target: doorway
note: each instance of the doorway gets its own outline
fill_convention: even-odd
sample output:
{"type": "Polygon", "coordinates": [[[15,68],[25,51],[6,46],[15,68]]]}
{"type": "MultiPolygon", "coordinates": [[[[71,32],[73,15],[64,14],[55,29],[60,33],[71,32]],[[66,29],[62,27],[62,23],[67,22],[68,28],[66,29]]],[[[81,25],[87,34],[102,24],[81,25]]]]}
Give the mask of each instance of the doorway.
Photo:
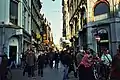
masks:
{"type": "MultiPolygon", "coordinates": [[[[103,29],[98,30],[98,33],[100,37],[100,41],[98,43],[99,48],[98,46],[100,53],[102,52],[103,48],[107,48],[105,49],[109,50],[109,42],[108,31],[107,30],[103,28],[103,29]]],[[[102,55],[101,53],[100,55],[102,55]]]]}
{"type": "Polygon", "coordinates": [[[17,57],[17,46],[9,46],[9,55],[10,59],[14,54],[15,56],[15,61],[17,59],[16,55],[17,57]]]}

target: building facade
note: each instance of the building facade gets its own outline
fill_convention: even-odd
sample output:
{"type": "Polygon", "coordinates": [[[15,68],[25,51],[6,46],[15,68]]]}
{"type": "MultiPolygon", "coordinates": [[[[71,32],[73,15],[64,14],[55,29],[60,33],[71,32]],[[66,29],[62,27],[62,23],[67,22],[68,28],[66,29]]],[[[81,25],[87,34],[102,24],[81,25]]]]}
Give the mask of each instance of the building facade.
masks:
{"type": "Polygon", "coordinates": [[[31,25],[32,39],[32,46],[33,46],[35,51],[37,51],[41,49],[41,46],[40,46],[42,42],[42,33],[41,35],[42,31],[42,27],[43,29],[42,22],[44,19],[43,20],[43,16],[40,12],[42,7],[40,0],[32,0],[31,5],[31,17],[32,15],[31,21],[31,25]]]}
{"type": "Polygon", "coordinates": [[[62,0],[62,6],[63,20],[63,38],[64,36],[66,40],[70,39],[70,38],[69,29],[70,31],[69,26],[69,18],[68,7],[68,3],[67,5],[68,0],[62,0]]]}
{"type": "Polygon", "coordinates": [[[19,64],[20,60],[20,56],[23,51],[23,45],[24,47],[23,42],[26,41],[28,43],[30,43],[31,39],[31,14],[30,10],[31,0],[29,0],[29,2],[25,0],[1,0],[0,4],[0,8],[1,12],[0,19],[0,46],[3,48],[4,54],[5,52],[8,56],[9,59],[13,54],[14,52],[16,56],[16,63],[19,64]],[[23,8],[26,8],[26,12],[24,15],[23,11],[23,8]],[[26,20],[23,20],[23,16],[26,16],[26,20]]]}
{"type": "Polygon", "coordinates": [[[87,24],[88,30],[88,36],[89,42],[87,42],[91,45],[88,45],[97,51],[99,51],[104,47],[106,47],[109,51],[110,49],[110,53],[113,55],[117,53],[117,48],[120,43],[120,32],[119,34],[120,27],[119,29],[120,23],[119,13],[120,7],[120,1],[118,0],[90,0],[92,1],[87,1],[88,11],[88,26],[87,24]],[[97,35],[98,38],[99,37],[100,40],[98,41],[95,40],[97,35]]]}
{"type": "Polygon", "coordinates": [[[49,50],[53,48],[53,43],[54,45],[53,40],[53,34],[51,28],[51,23],[48,22],[46,18],[45,18],[44,22],[43,31],[43,43],[45,47],[45,50],[49,50]]]}
{"type": "Polygon", "coordinates": [[[42,25],[44,20],[43,16],[40,12],[40,11],[42,7],[40,0],[1,0],[0,5],[0,12],[1,10],[0,17],[0,47],[2,47],[3,52],[7,54],[8,58],[12,57],[13,53],[15,53],[16,57],[16,63],[19,65],[21,62],[20,58],[22,53],[23,53],[29,48],[33,45],[35,49],[35,50],[42,47],[40,46],[39,46],[42,42],[43,37],[42,36],[43,30],[42,32],[43,25],[42,25]]]}
{"type": "Polygon", "coordinates": [[[86,11],[87,5],[86,0],[68,0],[67,4],[68,3],[69,20],[69,28],[70,32],[69,30],[71,36],[69,37],[71,37],[70,42],[71,40],[72,46],[74,46],[75,48],[79,47],[80,48],[88,46],[87,45],[87,34],[86,23],[87,25],[86,20],[87,22],[86,11]]]}
{"type": "Polygon", "coordinates": [[[67,2],[68,6],[69,22],[69,28],[71,36],[70,35],[71,39],[70,40],[76,48],[77,45],[75,44],[79,44],[79,48],[91,48],[97,52],[97,51],[101,51],[102,48],[107,48],[110,52],[113,56],[115,54],[117,50],[117,46],[119,45],[120,41],[120,32],[119,34],[120,27],[119,29],[120,21],[119,15],[120,17],[120,1],[118,0],[68,0],[67,2]]]}

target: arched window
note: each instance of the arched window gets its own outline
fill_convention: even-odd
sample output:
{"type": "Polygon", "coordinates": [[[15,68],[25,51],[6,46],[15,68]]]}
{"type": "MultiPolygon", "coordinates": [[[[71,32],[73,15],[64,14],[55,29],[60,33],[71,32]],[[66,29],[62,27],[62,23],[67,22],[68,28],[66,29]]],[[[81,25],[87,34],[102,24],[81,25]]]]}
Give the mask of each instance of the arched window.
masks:
{"type": "Polygon", "coordinates": [[[108,33],[106,29],[101,29],[99,30],[98,31],[99,34],[105,33],[108,33]]]}
{"type": "Polygon", "coordinates": [[[109,13],[109,6],[104,2],[100,2],[99,5],[98,3],[94,9],[94,16],[101,15],[102,14],[109,13]]]}

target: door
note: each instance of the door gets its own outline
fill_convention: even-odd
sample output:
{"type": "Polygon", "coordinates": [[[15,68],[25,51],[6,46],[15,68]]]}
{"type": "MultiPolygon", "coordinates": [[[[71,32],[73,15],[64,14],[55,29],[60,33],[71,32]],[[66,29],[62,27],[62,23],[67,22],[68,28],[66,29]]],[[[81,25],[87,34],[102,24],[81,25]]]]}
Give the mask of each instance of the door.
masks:
{"type": "MultiPolygon", "coordinates": [[[[18,56],[17,55],[17,46],[9,46],[9,56],[11,59],[12,55],[18,56]]],[[[16,56],[15,59],[16,61],[16,56]]]]}

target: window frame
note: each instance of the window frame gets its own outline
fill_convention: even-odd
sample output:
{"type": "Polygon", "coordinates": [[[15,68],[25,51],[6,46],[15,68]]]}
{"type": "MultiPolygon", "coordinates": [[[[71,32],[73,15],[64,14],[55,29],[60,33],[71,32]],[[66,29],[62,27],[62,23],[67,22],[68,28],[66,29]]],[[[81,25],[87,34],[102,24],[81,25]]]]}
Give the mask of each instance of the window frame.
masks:
{"type": "Polygon", "coordinates": [[[10,0],[10,7],[9,16],[10,14],[9,18],[10,22],[15,25],[18,25],[18,0],[17,1],[15,0],[10,0]],[[16,12],[15,10],[13,14],[12,10],[14,9],[16,9],[16,12]],[[15,17],[15,19],[12,19],[11,16],[15,17]],[[14,5],[15,6],[12,5],[13,3],[14,5]],[[14,7],[16,8],[13,8],[14,7]]]}

